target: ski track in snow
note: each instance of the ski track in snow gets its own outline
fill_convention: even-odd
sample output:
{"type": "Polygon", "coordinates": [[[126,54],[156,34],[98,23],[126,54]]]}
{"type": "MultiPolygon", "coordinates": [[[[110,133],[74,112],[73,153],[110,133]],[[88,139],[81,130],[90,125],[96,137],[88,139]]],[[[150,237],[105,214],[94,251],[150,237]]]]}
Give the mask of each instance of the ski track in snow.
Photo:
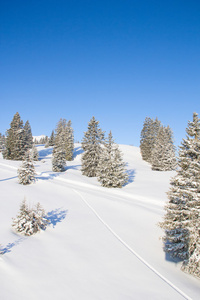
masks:
{"type": "Polygon", "coordinates": [[[5,167],[16,170],[19,168],[6,164],[4,164],[0,163],[0,166],[5,167]]]}
{"type": "MultiPolygon", "coordinates": [[[[149,202],[160,208],[163,208],[163,206],[160,202],[153,199],[147,198],[140,195],[132,195],[126,192],[118,190],[116,194],[116,191],[112,191],[108,189],[107,191],[106,189],[107,194],[109,194],[113,197],[115,197],[127,202],[129,200],[125,199],[125,200],[120,197],[125,197],[138,201],[138,200],[149,204],[149,202]]],[[[53,178],[56,180],[66,182],[73,185],[79,186],[97,191],[97,190],[101,192],[105,192],[102,187],[96,186],[92,186],[94,185],[82,182],[78,182],[69,179],[56,177],[58,178],[53,178]]]]}
{"type": "Polygon", "coordinates": [[[95,215],[106,228],[118,239],[118,241],[122,244],[136,257],[147,267],[154,273],[162,280],[177,292],[185,299],[190,300],[192,300],[192,298],[191,298],[183,292],[171,282],[161,274],[153,267],[146,261],[137,253],[114,231],[113,230],[100,216],[96,211],[86,200],[81,194],[81,193],[74,189],[72,189],[75,193],[79,195],[83,201],[95,215]]]}

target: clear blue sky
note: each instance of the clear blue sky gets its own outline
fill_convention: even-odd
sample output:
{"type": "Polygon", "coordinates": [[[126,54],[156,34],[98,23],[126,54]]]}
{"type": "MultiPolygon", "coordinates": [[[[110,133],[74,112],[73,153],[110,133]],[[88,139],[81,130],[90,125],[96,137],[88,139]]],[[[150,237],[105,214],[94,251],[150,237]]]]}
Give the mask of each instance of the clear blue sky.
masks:
{"type": "Polygon", "coordinates": [[[0,99],[1,103],[0,116],[0,132],[4,133],[9,127],[14,114],[18,111],[23,121],[29,120],[33,135],[50,135],[60,118],[65,118],[72,121],[76,139],[80,141],[89,121],[93,115],[100,121],[100,127],[107,132],[111,129],[117,143],[139,145],[140,133],[146,116],[159,119],[164,125],[168,125],[172,128],[176,142],[178,146],[185,135],[185,129],[194,111],[200,114],[200,1],[152,0],[39,0],[10,1],[0,0],[0,99]]]}

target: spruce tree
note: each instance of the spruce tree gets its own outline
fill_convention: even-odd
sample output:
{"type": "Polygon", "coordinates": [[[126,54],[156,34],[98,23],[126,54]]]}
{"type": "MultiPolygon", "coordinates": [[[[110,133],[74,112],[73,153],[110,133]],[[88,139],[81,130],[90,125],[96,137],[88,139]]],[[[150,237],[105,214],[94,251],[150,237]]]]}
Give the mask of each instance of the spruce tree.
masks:
{"type": "Polygon", "coordinates": [[[38,161],[39,159],[39,154],[37,149],[35,145],[33,145],[31,153],[33,161],[38,161]]]}
{"type": "Polygon", "coordinates": [[[46,141],[45,146],[45,148],[48,148],[49,146],[49,141],[50,140],[46,141]]]}
{"type": "Polygon", "coordinates": [[[181,269],[185,272],[186,272],[200,278],[200,217],[198,217],[197,221],[196,219],[196,224],[193,224],[193,226],[190,232],[190,239],[188,248],[189,258],[184,261],[181,269]]]}
{"type": "Polygon", "coordinates": [[[68,161],[72,161],[73,159],[74,143],[74,137],[73,130],[71,124],[71,120],[69,120],[66,125],[65,131],[66,131],[66,160],[68,161]]]}
{"type": "Polygon", "coordinates": [[[146,117],[144,122],[140,137],[140,150],[142,157],[143,160],[148,161],[150,156],[150,148],[151,144],[150,139],[150,131],[151,125],[153,121],[151,118],[147,117],[146,117]]]}
{"type": "Polygon", "coordinates": [[[24,199],[21,204],[19,213],[15,219],[13,219],[12,227],[18,232],[23,234],[26,235],[31,235],[32,231],[32,226],[31,222],[30,211],[26,202],[26,199],[24,199]]]}
{"type": "Polygon", "coordinates": [[[5,159],[16,160],[22,160],[24,156],[26,150],[25,143],[25,133],[23,125],[23,121],[22,121],[18,112],[14,115],[14,116],[12,121],[10,125],[10,129],[7,130],[6,135],[7,136],[6,140],[5,151],[3,152],[3,156],[5,159]]]}
{"type": "Polygon", "coordinates": [[[31,127],[29,121],[27,120],[24,126],[25,142],[25,151],[27,151],[27,150],[32,148],[33,144],[33,139],[31,127]]]}
{"type": "Polygon", "coordinates": [[[111,131],[110,132],[107,141],[104,148],[101,153],[99,162],[98,167],[98,172],[97,176],[99,181],[101,182],[102,186],[106,187],[121,188],[128,180],[128,176],[125,172],[125,164],[122,159],[122,154],[118,147],[118,145],[114,143],[114,142],[111,131]]]}
{"type": "Polygon", "coordinates": [[[40,141],[37,141],[37,145],[38,144],[44,145],[47,144],[49,139],[48,136],[44,136],[46,137],[42,137],[38,140],[40,141]]]}
{"type": "Polygon", "coordinates": [[[151,163],[152,157],[152,152],[153,152],[157,136],[159,130],[161,125],[161,123],[157,118],[154,120],[146,116],[141,133],[140,145],[140,149],[142,157],[142,159],[150,163],[151,163]]]}
{"type": "Polygon", "coordinates": [[[31,210],[31,213],[33,221],[33,226],[34,230],[33,233],[36,233],[40,231],[41,230],[45,230],[48,224],[49,224],[49,220],[47,219],[45,211],[39,202],[38,202],[35,207],[31,210]]]}
{"type": "Polygon", "coordinates": [[[48,142],[49,146],[54,146],[55,142],[55,138],[54,131],[53,129],[51,135],[49,139],[49,144],[48,142]]]}
{"type": "Polygon", "coordinates": [[[168,193],[169,203],[165,206],[166,213],[164,217],[164,221],[159,225],[165,230],[165,238],[164,236],[165,245],[164,250],[169,253],[173,257],[177,257],[184,260],[184,266],[187,270],[187,264],[191,264],[194,259],[199,257],[199,238],[200,234],[199,229],[199,225],[200,207],[200,131],[200,121],[197,114],[193,113],[193,122],[188,122],[188,126],[186,129],[186,139],[183,139],[179,151],[178,168],[176,176],[171,181],[171,186],[168,193]]]}
{"type": "Polygon", "coordinates": [[[173,142],[173,135],[171,130],[169,126],[168,127],[160,126],[156,139],[152,153],[151,163],[152,165],[152,170],[163,171],[168,171],[175,170],[176,166],[176,159],[175,148],[173,142]]]}
{"type": "Polygon", "coordinates": [[[26,199],[24,199],[21,204],[19,213],[15,219],[13,219],[12,227],[18,232],[24,235],[29,236],[34,234],[40,231],[40,230],[44,230],[47,226],[49,222],[45,215],[45,210],[41,207],[40,203],[37,203],[36,207],[30,208],[29,208],[27,204],[26,199]]]}
{"type": "Polygon", "coordinates": [[[164,167],[164,171],[168,171],[175,170],[177,167],[176,149],[176,148],[174,145],[174,143],[173,132],[169,126],[165,127],[164,126],[165,138],[165,154],[163,157],[164,167]]]}
{"type": "Polygon", "coordinates": [[[92,118],[88,124],[88,130],[84,133],[84,137],[82,141],[82,147],[84,151],[83,155],[82,156],[82,166],[81,170],[83,175],[85,175],[89,177],[96,177],[97,175],[97,169],[99,162],[100,157],[102,150],[102,145],[104,138],[104,133],[99,127],[99,121],[96,120],[94,116],[92,118]]]}
{"type": "Polygon", "coordinates": [[[66,150],[65,145],[66,145],[65,140],[66,136],[65,133],[65,119],[60,119],[57,125],[56,130],[55,142],[53,150],[52,166],[52,170],[55,172],[61,172],[65,171],[66,161],[66,150]]]}
{"type": "Polygon", "coordinates": [[[32,157],[30,151],[27,151],[24,157],[24,159],[21,166],[19,167],[18,172],[18,177],[19,183],[25,185],[30,184],[35,181],[35,169],[33,164],[32,157]]]}
{"type": "Polygon", "coordinates": [[[0,132],[0,152],[4,151],[5,149],[5,141],[6,143],[5,139],[6,141],[4,134],[3,136],[0,132]]]}

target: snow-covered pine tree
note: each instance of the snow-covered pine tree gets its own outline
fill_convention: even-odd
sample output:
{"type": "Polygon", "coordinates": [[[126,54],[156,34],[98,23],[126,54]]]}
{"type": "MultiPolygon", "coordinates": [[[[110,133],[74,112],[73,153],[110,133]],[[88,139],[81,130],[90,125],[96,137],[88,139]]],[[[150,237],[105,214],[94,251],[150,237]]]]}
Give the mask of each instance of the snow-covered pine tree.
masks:
{"type": "Polygon", "coordinates": [[[50,140],[46,141],[45,146],[45,148],[48,148],[49,146],[49,141],[50,140]]]}
{"type": "Polygon", "coordinates": [[[30,184],[35,181],[35,168],[33,164],[32,156],[30,152],[31,151],[27,151],[24,157],[24,159],[21,166],[19,167],[18,172],[18,177],[19,183],[25,185],[30,184]]]}
{"type": "Polygon", "coordinates": [[[55,142],[53,150],[52,166],[52,170],[55,172],[61,172],[65,171],[66,161],[66,151],[65,144],[66,146],[65,139],[66,138],[65,131],[65,127],[66,121],[62,119],[60,119],[57,125],[56,130],[55,142]]]}
{"type": "Polygon", "coordinates": [[[37,141],[38,140],[34,141],[35,145],[37,143],[38,144],[42,144],[43,145],[47,144],[49,139],[48,136],[44,136],[46,137],[42,137],[37,141]]]}
{"type": "Polygon", "coordinates": [[[22,121],[18,112],[14,115],[14,116],[12,121],[10,125],[10,129],[7,130],[6,135],[6,140],[5,149],[3,153],[3,157],[6,159],[15,160],[22,160],[24,156],[25,152],[25,133],[23,125],[23,121],[22,121]]]}
{"type": "Polygon", "coordinates": [[[33,144],[33,139],[31,127],[29,121],[27,120],[24,126],[25,140],[25,151],[26,151],[32,148],[33,144]]]}
{"type": "Polygon", "coordinates": [[[88,124],[88,130],[84,133],[84,137],[82,141],[82,147],[84,151],[83,155],[82,156],[82,166],[81,170],[83,175],[85,175],[89,177],[96,177],[97,175],[97,169],[99,162],[100,157],[102,150],[102,145],[104,138],[104,133],[99,127],[99,121],[96,120],[94,115],[88,124]]]}
{"type": "Polygon", "coordinates": [[[197,114],[193,113],[193,122],[188,122],[188,128],[186,128],[186,139],[183,139],[179,151],[178,168],[176,176],[171,181],[171,186],[168,193],[169,203],[165,206],[166,213],[163,221],[160,225],[165,231],[165,238],[164,236],[165,245],[164,250],[169,253],[172,257],[176,257],[185,260],[184,264],[186,267],[188,259],[190,264],[195,256],[199,257],[198,250],[199,240],[199,226],[197,230],[195,225],[199,223],[200,209],[200,133],[200,121],[197,114]],[[196,235],[198,238],[194,238],[196,235]]]}
{"type": "Polygon", "coordinates": [[[175,170],[177,164],[176,160],[175,147],[173,143],[173,135],[172,131],[168,125],[168,127],[160,126],[156,139],[152,153],[151,163],[152,165],[152,170],[163,171],[168,171],[175,170]]]}
{"type": "Polygon", "coordinates": [[[39,159],[39,154],[37,149],[35,145],[33,145],[31,153],[33,161],[38,161],[39,159]]]}
{"type": "Polygon", "coordinates": [[[47,144],[49,139],[48,136],[45,136],[44,140],[44,144],[47,144]]]}
{"type": "Polygon", "coordinates": [[[49,144],[48,142],[49,146],[54,146],[55,140],[54,130],[53,129],[51,135],[49,139],[49,144]]]}
{"type": "Polygon", "coordinates": [[[68,161],[72,161],[73,159],[74,143],[74,135],[73,130],[71,124],[71,120],[69,120],[66,125],[66,160],[68,161]]]}
{"type": "Polygon", "coordinates": [[[29,208],[26,202],[26,199],[24,199],[21,204],[19,213],[15,219],[13,219],[12,227],[18,232],[24,235],[29,236],[34,234],[41,230],[44,230],[47,226],[49,222],[45,215],[45,211],[44,210],[41,206],[39,202],[36,207],[32,208],[29,208]]]}
{"type": "Polygon", "coordinates": [[[198,217],[196,224],[195,223],[190,233],[190,238],[188,250],[189,256],[189,258],[184,261],[182,266],[181,268],[183,271],[193,275],[199,278],[200,278],[200,217],[198,217]]]}
{"type": "Polygon", "coordinates": [[[6,141],[5,136],[0,133],[0,152],[1,152],[5,150],[5,143],[6,141]]]}
{"type": "Polygon", "coordinates": [[[110,132],[108,136],[107,142],[104,144],[105,146],[102,150],[98,166],[97,179],[101,182],[102,186],[106,187],[121,188],[128,180],[128,176],[125,171],[125,164],[122,159],[122,154],[118,147],[118,145],[114,143],[113,137],[111,131],[110,132]]]}
{"type": "Polygon", "coordinates": [[[140,145],[140,149],[143,160],[144,160],[151,163],[152,156],[152,152],[154,148],[158,132],[161,125],[161,122],[156,118],[155,120],[148,117],[145,118],[145,119],[141,133],[140,145]]]}
{"type": "Polygon", "coordinates": [[[39,202],[38,202],[34,208],[32,210],[33,222],[33,226],[34,230],[33,233],[36,233],[41,230],[45,230],[48,224],[49,224],[49,220],[47,219],[45,211],[39,202]]]}
{"type": "Polygon", "coordinates": [[[31,235],[32,233],[32,225],[30,213],[28,206],[26,202],[26,201],[25,197],[20,206],[20,210],[19,213],[15,219],[13,217],[13,221],[12,226],[16,231],[25,235],[31,235]]]}
{"type": "Polygon", "coordinates": [[[168,126],[164,128],[165,130],[166,143],[165,152],[165,156],[163,157],[164,167],[165,165],[164,170],[167,171],[176,170],[177,166],[176,149],[175,145],[174,144],[174,140],[173,133],[172,129],[168,126]]]}
{"type": "Polygon", "coordinates": [[[150,138],[150,129],[153,122],[152,118],[146,117],[144,122],[140,137],[140,150],[142,157],[143,160],[148,161],[150,156],[150,149],[151,145],[150,138]]]}

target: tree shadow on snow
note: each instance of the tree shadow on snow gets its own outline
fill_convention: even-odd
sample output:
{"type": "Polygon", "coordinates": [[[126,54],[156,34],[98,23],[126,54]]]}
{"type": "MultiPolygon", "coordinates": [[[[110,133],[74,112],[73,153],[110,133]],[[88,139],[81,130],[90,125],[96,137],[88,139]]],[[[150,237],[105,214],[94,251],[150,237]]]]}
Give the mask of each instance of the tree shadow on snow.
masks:
{"type": "Polygon", "coordinates": [[[77,158],[75,157],[83,153],[84,152],[82,148],[81,147],[76,147],[74,150],[73,157],[74,158],[72,159],[77,158]]]}
{"type": "Polygon", "coordinates": [[[68,210],[61,210],[61,208],[60,208],[53,210],[49,212],[48,212],[46,216],[49,221],[53,226],[54,227],[59,223],[64,220],[67,214],[68,210]]]}
{"type": "Polygon", "coordinates": [[[128,175],[128,181],[125,185],[125,186],[133,182],[134,182],[135,175],[136,171],[133,169],[129,169],[131,170],[127,170],[126,172],[128,175]]]}
{"type": "Polygon", "coordinates": [[[164,244],[163,250],[165,251],[165,259],[166,261],[171,262],[176,264],[182,261],[183,261],[183,259],[176,257],[172,257],[169,253],[164,250],[166,250],[166,245],[172,245],[169,241],[165,241],[164,244]]]}
{"type": "Polygon", "coordinates": [[[26,238],[27,237],[21,237],[15,241],[11,243],[9,243],[4,247],[0,247],[0,254],[3,255],[7,253],[11,252],[11,249],[16,246],[23,242],[26,238]]]}
{"type": "Polygon", "coordinates": [[[72,169],[75,170],[79,170],[79,167],[82,165],[75,165],[73,166],[68,166],[67,165],[66,170],[72,169]]]}
{"type": "Polygon", "coordinates": [[[38,151],[39,155],[39,160],[43,159],[52,154],[53,148],[53,147],[49,148],[46,148],[38,151]]]}
{"type": "Polygon", "coordinates": [[[6,181],[11,180],[15,178],[17,178],[17,176],[12,177],[3,179],[0,180],[0,183],[2,181],[6,181]]]}
{"type": "Polygon", "coordinates": [[[177,258],[175,258],[171,257],[169,253],[165,253],[165,260],[169,262],[175,263],[176,264],[183,261],[183,259],[177,258]]]}
{"type": "Polygon", "coordinates": [[[42,172],[40,175],[36,176],[36,179],[44,180],[48,180],[53,179],[63,173],[64,172],[59,172],[53,173],[50,171],[46,171],[48,172],[42,172]]]}

